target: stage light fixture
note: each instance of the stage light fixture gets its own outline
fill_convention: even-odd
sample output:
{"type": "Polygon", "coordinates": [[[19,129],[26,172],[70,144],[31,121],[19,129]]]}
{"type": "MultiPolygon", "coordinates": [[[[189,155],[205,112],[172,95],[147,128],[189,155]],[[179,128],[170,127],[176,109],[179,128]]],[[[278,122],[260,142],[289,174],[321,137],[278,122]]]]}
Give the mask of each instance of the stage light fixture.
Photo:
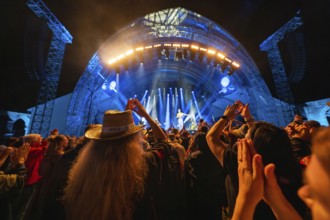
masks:
{"type": "Polygon", "coordinates": [[[217,53],[217,56],[222,59],[226,58],[224,57],[226,56],[221,53],[217,53]]]}
{"type": "Polygon", "coordinates": [[[230,68],[227,74],[230,75],[232,75],[233,74],[235,70],[232,68],[230,68]]]}
{"type": "Polygon", "coordinates": [[[227,76],[223,77],[221,80],[221,84],[223,87],[227,87],[229,85],[230,81],[229,77],[227,76]]]}
{"type": "Polygon", "coordinates": [[[158,59],[160,62],[162,58],[163,59],[172,59],[178,61],[182,59],[198,61],[205,64],[211,65],[215,65],[219,68],[221,72],[229,71],[229,74],[231,74],[240,67],[240,64],[226,57],[222,52],[212,48],[208,49],[205,47],[201,47],[196,44],[178,43],[157,43],[152,45],[142,46],[136,47],[135,49],[131,49],[107,61],[108,65],[113,65],[117,62],[135,53],[136,58],[139,63],[144,61],[140,59],[152,59],[150,56],[150,53],[145,53],[145,50],[153,50],[153,59],[158,59]]]}
{"type": "Polygon", "coordinates": [[[126,57],[127,56],[131,55],[131,53],[132,55],[134,51],[132,49],[125,52],[126,57]]]}
{"type": "Polygon", "coordinates": [[[230,59],[226,57],[220,62],[221,66],[220,69],[222,73],[229,67],[230,69],[231,67],[232,60],[230,60],[230,59]]]}
{"type": "Polygon", "coordinates": [[[234,62],[232,62],[232,65],[237,68],[241,67],[240,66],[238,63],[234,62]]]}
{"type": "Polygon", "coordinates": [[[229,70],[227,74],[230,75],[231,75],[239,68],[237,67],[232,65],[229,70]]]}
{"type": "Polygon", "coordinates": [[[134,50],[138,51],[143,51],[145,49],[143,47],[139,47],[134,50]]]}
{"type": "Polygon", "coordinates": [[[207,52],[208,54],[213,55],[216,53],[215,50],[213,50],[209,49],[207,52]]]}
{"type": "Polygon", "coordinates": [[[191,45],[191,49],[198,50],[199,48],[199,46],[193,45],[191,45]]]}
{"type": "Polygon", "coordinates": [[[118,61],[119,60],[120,60],[126,56],[123,54],[121,54],[116,57],[118,61]]]}
{"type": "Polygon", "coordinates": [[[114,58],[108,61],[109,66],[110,65],[116,62],[117,60],[118,59],[114,58]]]}
{"type": "Polygon", "coordinates": [[[120,67],[118,66],[115,67],[115,72],[119,74],[120,72],[120,67]]]}
{"type": "Polygon", "coordinates": [[[117,93],[117,89],[116,88],[117,84],[116,81],[111,81],[109,85],[110,92],[111,91],[113,91],[117,93]]]}
{"type": "Polygon", "coordinates": [[[222,74],[227,68],[228,66],[228,64],[229,63],[225,62],[221,65],[220,70],[222,74]]]}

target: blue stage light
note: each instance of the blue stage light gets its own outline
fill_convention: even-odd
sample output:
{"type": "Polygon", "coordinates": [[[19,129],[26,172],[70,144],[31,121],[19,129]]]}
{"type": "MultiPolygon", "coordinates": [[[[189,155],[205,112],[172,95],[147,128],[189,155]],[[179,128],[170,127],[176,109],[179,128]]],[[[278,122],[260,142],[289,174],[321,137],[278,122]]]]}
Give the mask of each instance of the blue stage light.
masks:
{"type": "Polygon", "coordinates": [[[229,77],[226,76],[221,79],[221,84],[223,87],[227,87],[229,85],[230,81],[229,77]]]}

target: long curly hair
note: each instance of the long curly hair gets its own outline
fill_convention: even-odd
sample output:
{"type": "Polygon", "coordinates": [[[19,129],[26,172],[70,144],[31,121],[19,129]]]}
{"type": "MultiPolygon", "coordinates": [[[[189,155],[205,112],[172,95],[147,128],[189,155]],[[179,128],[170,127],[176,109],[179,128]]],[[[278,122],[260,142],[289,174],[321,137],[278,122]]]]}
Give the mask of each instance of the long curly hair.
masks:
{"type": "Polygon", "coordinates": [[[84,148],[78,157],[76,162],[71,169],[69,173],[68,184],[63,198],[65,206],[67,209],[67,219],[96,219],[100,220],[111,219],[131,219],[134,211],[134,202],[143,196],[144,190],[144,183],[148,172],[143,150],[141,144],[143,138],[140,132],[133,135],[118,140],[100,141],[90,141],[84,148]]]}

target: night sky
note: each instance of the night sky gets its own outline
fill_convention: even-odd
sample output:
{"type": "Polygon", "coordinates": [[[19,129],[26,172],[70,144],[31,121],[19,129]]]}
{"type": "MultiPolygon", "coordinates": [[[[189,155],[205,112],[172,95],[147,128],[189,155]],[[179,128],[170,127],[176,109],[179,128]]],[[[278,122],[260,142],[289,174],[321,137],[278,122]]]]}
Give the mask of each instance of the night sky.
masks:
{"type": "MultiPolygon", "coordinates": [[[[67,44],[57,96],[61,96],[73,91],[74,87],[87,65],[91,57],[109,37],[138,17],[167,8],[182,7],[198,13],[220,25],[230,33],[245,47],[257,64],[272,94],[276,97],[266,53],[260,51],[259,46],[261,42],[292,18],[300,8],[304,22],[303,31],[306,48],[306,63],[304,79],[299,83],[291,85],[296,103],[300,103],[330,97],[329,80],[329,57],[328,52],[330,48],[328,31],[330,27],[329,22],[330,8],[327,0],[310,0],[306,1],[286,0],[233,0],[229,1],[191,0],[170,0],[166,1],[158,0],[58,0],[54,1],[44,0],[46,5],[73,36],[73,44],[67,44]]],[[[25,1],[9,0],[2,0],[0,4],[1,15],[1,62],[0,109],[24,112],[28,108],[36,104],[39,86],[38,73],[43,70],[51,36],[51,32],[45,28],[45,24],[37,18],[25,4],[25,1]]],[[[287,69],[290,69],[290,55],[287,50],[289,41],[283,41],[280,46],[287,69]]]]}

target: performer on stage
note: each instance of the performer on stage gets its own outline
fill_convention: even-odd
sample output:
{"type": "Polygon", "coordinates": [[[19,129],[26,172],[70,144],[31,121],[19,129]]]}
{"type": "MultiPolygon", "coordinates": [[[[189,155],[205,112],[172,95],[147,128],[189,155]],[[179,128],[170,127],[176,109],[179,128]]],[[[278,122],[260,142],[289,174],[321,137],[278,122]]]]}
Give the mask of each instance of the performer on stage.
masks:
{"type": "Polygon", "coordinates": [[[178,118],[178,129],[181,130],[182,129],[184,124],[183,121],[183,117],[187,115],[188,114],[186,114],[180,111],[182,110],[178,109],[178,112],[176,117],[178,118]]]}

